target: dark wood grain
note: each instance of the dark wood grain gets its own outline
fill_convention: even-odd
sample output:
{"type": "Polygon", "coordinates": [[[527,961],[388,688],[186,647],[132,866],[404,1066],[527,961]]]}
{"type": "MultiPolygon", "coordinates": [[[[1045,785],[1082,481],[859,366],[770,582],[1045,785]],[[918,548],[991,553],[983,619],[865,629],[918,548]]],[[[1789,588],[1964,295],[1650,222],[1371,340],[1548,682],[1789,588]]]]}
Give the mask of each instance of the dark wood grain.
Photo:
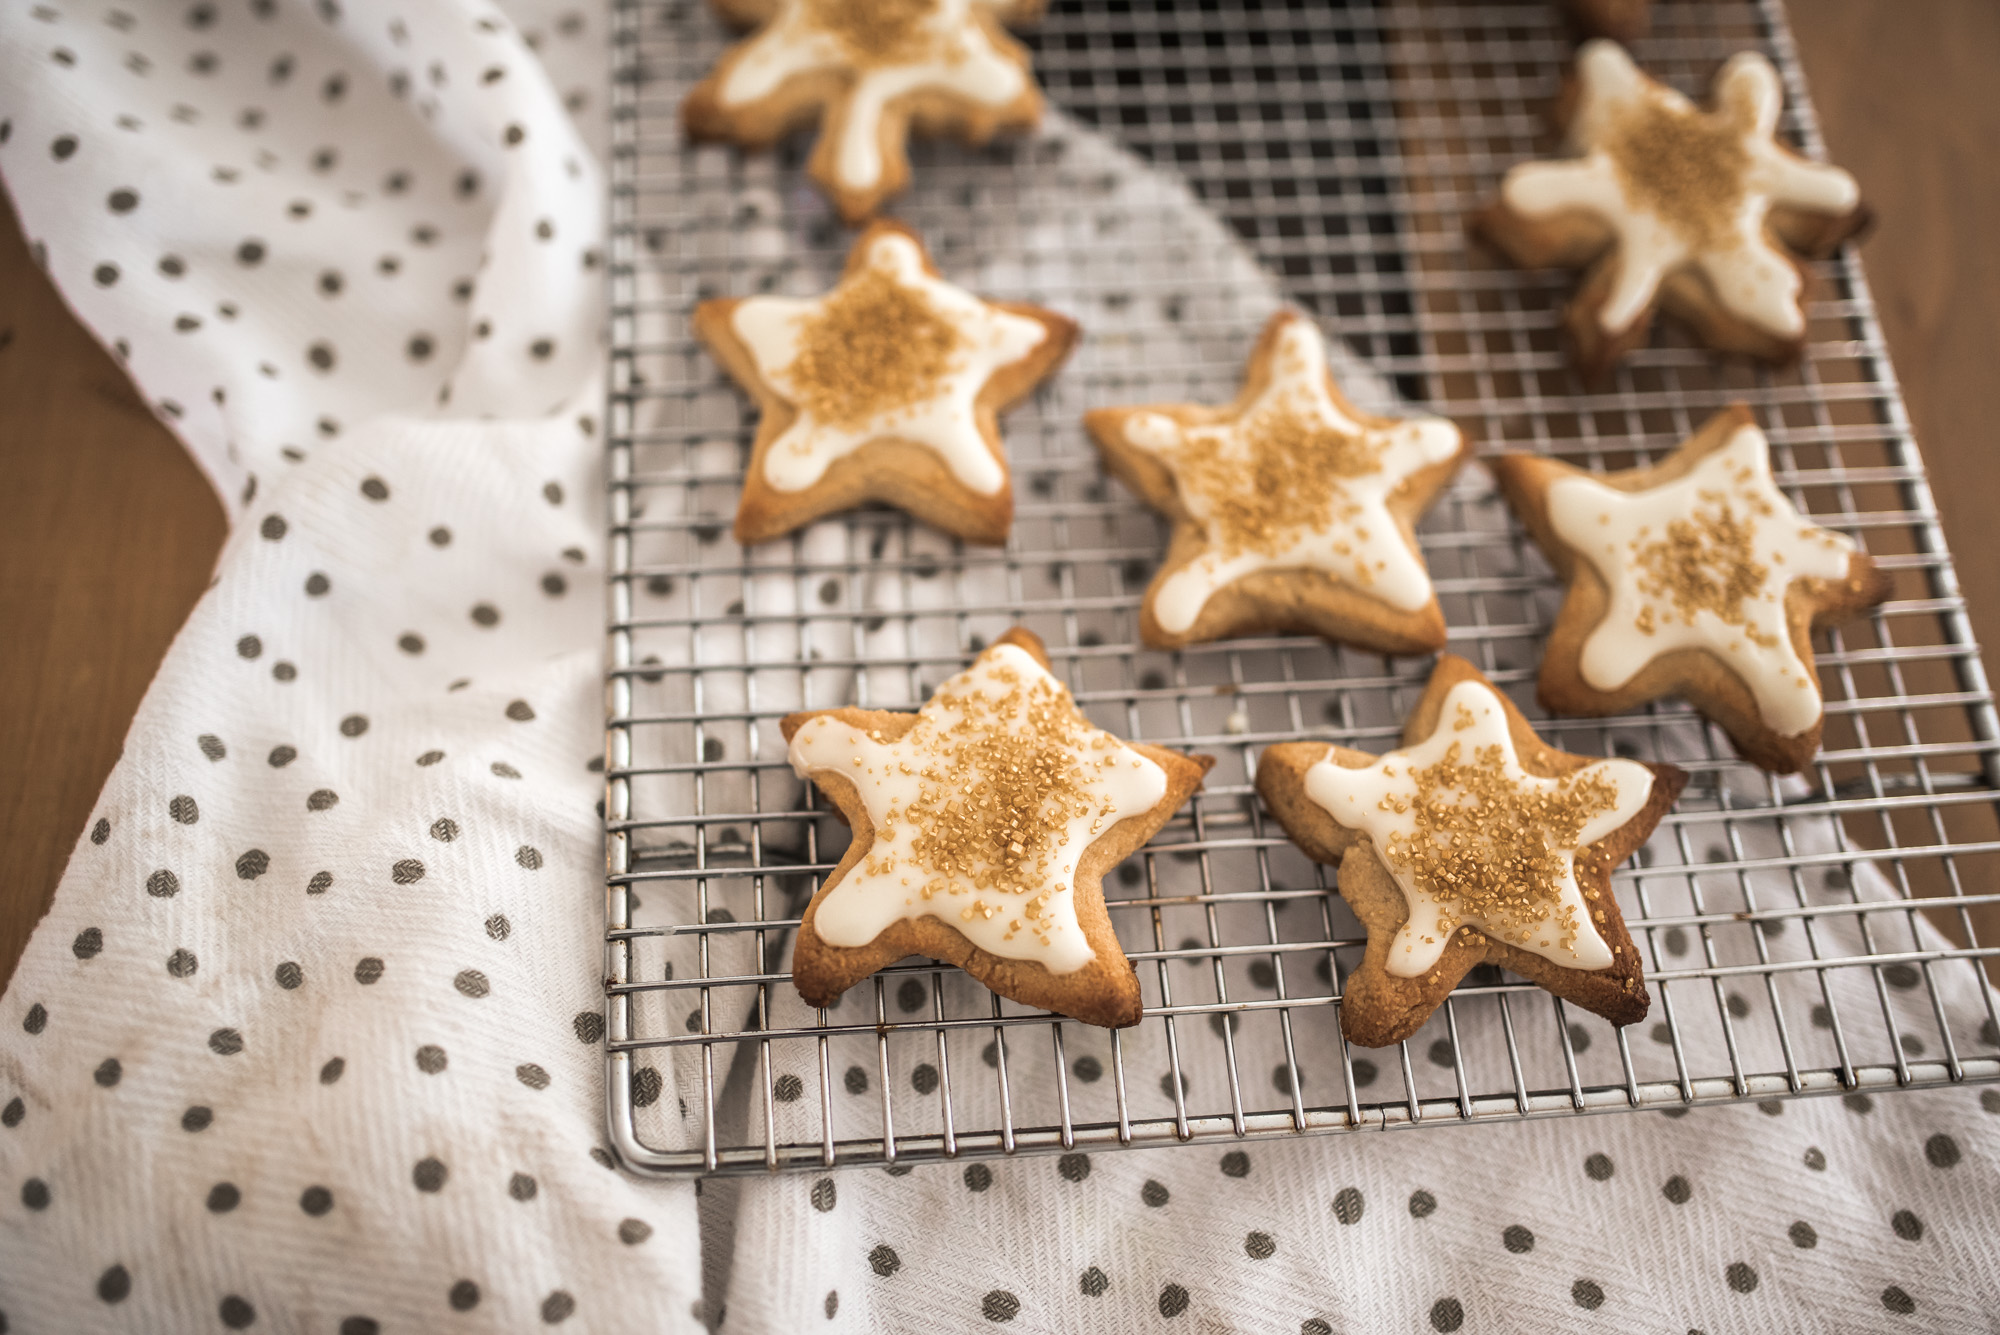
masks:
{"type": "Polygon", "coordinates": [[[137,707],[169,643],[207,583],[226,529],[220,503],[178,442],[147,409],[116,362],[73,317],[39,269],[10,211],[0,232],[0,473],[7,481],[0,531],[0,849],[0,987],[4,984],[89,818],[137,707]]]}
{"type": "MultiPolygon", "coordinates": [[[[0,462],[9,483],[0,535],[0,830],[7,856],[0,882],[0,983],[2,987],[83,829],[139,701],[173,635],[205,585],[225,531],[220,506],[174,439],[149,413],[111,357],[77,324],[38,269],[9,212],[0,236],[0,462]]],[[[1862,252],[1969,602],[1975,632],[1988,647],[2000,645],[2000,560],[1994,560],[1991,512],[2000,493],[2000,378],[1990,370],[1992,333],[2000,307],[2000,252],[1989,236],[2000,209],[2000,80],[2000,7],[1989,0],[1930,0],[1917,22],[1905,7],[1868,0],[1798,0],[1792,7],[1798,42],[1833,157],[1857,174],[1880,222],[1862,252]]]]}

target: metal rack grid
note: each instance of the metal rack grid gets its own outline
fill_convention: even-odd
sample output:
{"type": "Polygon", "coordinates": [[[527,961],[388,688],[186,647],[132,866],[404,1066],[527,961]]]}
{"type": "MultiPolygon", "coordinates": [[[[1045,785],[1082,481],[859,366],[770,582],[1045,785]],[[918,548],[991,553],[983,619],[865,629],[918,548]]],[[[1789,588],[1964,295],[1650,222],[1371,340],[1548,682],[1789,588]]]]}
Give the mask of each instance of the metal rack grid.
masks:
{"type": "MultiPolygon", "coordinates": [[[[1100,476],[1077,419],[1097,403],[1227,398],[1263,313],[1226,262],[1159,279],[1115,189],[1093,227],[1071,228],[1095,167],[1046,146],[917,150],[918,188],[895,209],[929,238],[949,276],[994,248],[993,209],[1054,227],[1074,253],[1053,269],[1028,252],[978,270],[992,293],[1076,312],[1086,344],[1067,370],[1004,423],[1024,501],[1004,552],[969,549],[876,510],[747,552],[725,536],[751,421],[685,329],[695,299],[765,287],[817,291],[848,243],[802,179],[799,144],[757,159],[681,143],[675,108],[725,38],[693,0],[615,5],[606,932],[608,1124],[627,1167],[680,1175],[922,1161],[1519,1118],[2000,1080],[2000,1027],[1985,974],[2000,954],[2000,731],[1863,275],[1850,253],[1815,268],[1808,355],[1777,373],[1717,361],[1668,328],[1603,392],[1586,392],[1565,370],[1555,326],[1568,275],[1511,271],[1466,242],[1462,222],[1512,162],[1549,147],[1538,108],[1554,95],[1570,47],[1549,5],[1287,0],[1059,0],[1028,38],[1051,103],[1190,189],[1187,205],[1225,224],[1160,244],[1241,248],[1336,340],[1415,406],[1452,416],[1487,450],[1533,448],[1602,469],[1654,459],[1726,402],[1747,401],[1771,437],[1778,478],[1804,510],[1861,540],[1895,578],[1895,600],[1816,642],[1829,715],[1825,750],[1803,779],[1780,781],[1736,762],[1722,737],[1673,700],[1612,720],[1546,720],[1530,701],[1539,645],[1560,595],[1546,568],[1477,477],[1448,493],[1419,531],[1454,641],[1570,751],[1668,758],[1695,775],[1686,797],[1614,886],[1648,968],[1654,1015],[1619,1032],[1496,969],[1476,970],[1420,1034],[1393,1050],[1350,1050],[1337,1029],[1340,986],[1362,943],[1325,870],[1305,861],[1260,810],[1247,782],[1263,744],[1305,736],[1386,749],[1430,666],[1276,636],[1156,653],[1136,646],[1136,604],[1164,543],[1164,525],[1100,476]],[[789,930],[844,837],[828,811],[791,781],[776,723],[794,707],[913,706],[996,630],[1013,622],[1038,630],[1086,713],[1119,733],[1218,757],[1205,793],[1105,884],[1114,923],[1146,989],[1145,1022],[1110,1034],[999,1001],[949,968],[908,960],[815,1012],[788,985],[789,930]]],[[[1823,154],[1778,4],[1661,0],[1641,64],[1697,96],[1723,57],[1754,45],[1776,58],[1791,94],[1783,133],[1823,154]]]]}

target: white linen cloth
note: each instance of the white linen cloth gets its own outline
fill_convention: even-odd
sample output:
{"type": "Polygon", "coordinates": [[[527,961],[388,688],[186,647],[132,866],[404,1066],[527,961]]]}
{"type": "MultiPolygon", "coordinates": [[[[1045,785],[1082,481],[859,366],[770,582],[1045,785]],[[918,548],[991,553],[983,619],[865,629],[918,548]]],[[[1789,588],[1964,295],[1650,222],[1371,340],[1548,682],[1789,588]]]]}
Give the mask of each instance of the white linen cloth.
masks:
{"type": "MultiPolygon", "coordinates": [[[[187,4],[12,0],[0,13],[0,172],[55,281],[209,471],[238,521],[207,594],[163,665],[64,879],[0,1005],[0,1330],[626,1330],[1116,1330],[1991,1329],[2000,1298],[1993,1217],[1999,1096],[1967,1090],[1428,1133],[792,1177],[696,1191],[618,1174],[604,1156],[598,1042],[601,485],[597,453],[602,9],[526,3],[238,0],[187,4]]],[[[1060,117],[1045,132],[1241,290],[1229,345],[1182,349],[1225,392],[1275,290],[1182,189],[1060,117]]],[[[803,646],[713,632],[662,657],[783,665],[803,646]]],[[[1021,249],[942,256],[948,276],[983,291],[1019,289],[1021,249]]],[[[844,596],[886,614],[952,595],[884,577],[844,596]]],[[[923,687],[898,673],[834,679],[838,697],[907,704],[923,687]]],[[[1922,1024],[1925,997],[1856,984],[1836,1000],[1922,1024]]],[[[899,619],[855,632],[844,610],[822,632],[857,635],[851,652],[911,653],[899,619]]],[[[1088,311],[1083,357],[1116,358],[1119,313],[1088,311]]],[[[667,1140],[686,1075],[671,1059],[649,1125],[667,1140]]],[[[777,571],[743,590],[764,610],[800,600],[798,581],[777,571]]],[[[1245,1070],[1272,1063],[1273,1036],[1252,1028],[1238,1044],[1245,1070]]],[[[1974,1017],[1977,986],[1962,966],[1938,990],[1974,1017]]],[[[1068,1026],[1070,1060],[1105,1054],[1104,1035],[1068,1026]]],[[[1339,372],[1356,398],[1387,401],[1352,364],[1339,372]]],[[[1060,238],[1022,230],[1017,245],[1060,253],[1060,238]]],[[[776,168],[747,177],[776,210],[776,168]]],[[[895,1080],[916,1080],[917,1053],[898,1049],[895,1080]]],[[[822,525],[808,547],[837,551],[838,525],[822,525]]],[[[1128,1068],[1158,1060],[1142,1039],[1127,1045],[1128,1068]]],[[[1666,1060],[1635,1034],[1635,1063],[1666,1060]]]]}

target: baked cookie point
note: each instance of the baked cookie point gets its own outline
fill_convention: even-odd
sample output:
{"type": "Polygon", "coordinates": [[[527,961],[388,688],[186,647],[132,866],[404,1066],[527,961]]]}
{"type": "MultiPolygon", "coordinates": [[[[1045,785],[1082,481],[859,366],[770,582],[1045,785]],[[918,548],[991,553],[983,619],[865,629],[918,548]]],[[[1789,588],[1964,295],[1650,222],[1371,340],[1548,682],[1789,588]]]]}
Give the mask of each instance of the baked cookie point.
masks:
{"type": "Polygon", "coordinates": [[[695,310],[694,329],[722,366],[762,407],[735,527],[739,542],[769,541],[828,514],[878,500],[895,506],[969,542],[1004,544],[1014,512],[1011,478],[998,430],[997,414],[1046,379],[1074,345],[1078,328],[1063,315],[1026,304],[988,302],[942,280],[913,230],[879,220],[857,238],[839,284],[816,299],[767,296],[706,300],[695,310]]]}
{"type": "Polygon", "coordinates": [[[954,132],[969,144],[983,143],[1000,130],[1030,128],[1039,122],[1042,105],[1025,50],[1004,33],[999,22],[1034,18],[1040,4],[985,0],[715,0],[723,18],[756,30],[730,49],[682,104],[682,124],[692,138],[726,140],[751,148],[766,147],[794,128],[818,121],[821,131],[806,168],[850,225],[865,220],[909,181],[906,140],[913,124],[923,130],[954,132]]]}
{"type": "Polygon", "coordinates": [[[1569,755],[1543,742],[1509,700],[1465,660],[1444,654],[1404,729],[1403,746],[1380,757],[1312,741],[1272,746],[1260,757],[1256,787],[1289,836],[1314,860],[1338,866],[1338,889],[1368,933],[1362,964],[1347,977],[1341,1005],[1342,1031],[1351,1042],[1374,1048],[1413,1035],[1471,967],[1491,961],[1621,1026],[1643,1018],[1649,1006],[1642,965],[1611,890],[1609,873],[1647,839],[1686,781],[1676,767],[1569,755]]]}
{"type": "Polygon", "coordinates": [[[1795,360],[1805,340],[1804,271],[1794,256],[1823,257],[1867,224],[1854,177],[1837,167],[1807,160],[1779,144],[1774,135],[1784,96],[1778,73],[1762,54],[1741,51],[1722,66],[1713,83],[1711,108],[1703,111],[1641,71],[1621,46],[1598,38],[1580,47],[1560,108],[1568,158],[1518,164],[1506,173],[1497,200],[1473,219],[1474,229],[1522,267],[1566,267],[1586,270],[1563,318],[1578,371],[1590,382],[1603,382],[1625,354],[1646,342],[1656,309],[1684,319],[1709,346],[1774,362],[1795,360]]]}
{"type": "Polygon", "coordinates": [[[1747,408],[1738,404],[1718,414],[1657,466],[1595,475],[1542,456],[1506,454],[1491,461],[1500,488],[1544,552],[1570,585],[1545,649],[1538,688],[1543,704],[1556,713],[1595,715],[1626,712],[1663,695],[1680,694],[1725,730],[1744,758],[1775,772],[1797,772],[1819,748],[1825,709],[1811,648],[1811,630],[1859,613],[1889,596],[1887,578],[1851,538],[1810,522],[1775,484],[1767,440],[1747,408]]]}
{"type": "Polygon", "coordinates": [[[1251,357],[1242,392],[1229,407],[1165,404],[1097,409],[1084,419],[1106,468],[1176,523],[1169,550],[1141,605],[1140,635],[1151,647],[1170,648],[1264,630],[1313,633],[1385,652],[1424,652],[1443,646],[1445,623],[1411,527],[1465,459],[1469,448],[1457,427],[1442,419],[1389,419],[1362,414],[1345,400],[1329,374],[1321,335],[1310,320],[1289,310],[1272,317],[1251,357]]]}
{"type": "Polygon", "coordinates": [[[853,842],[806,908],[794,948],[793,981],[808,1004],[828,1005],[848,987],[904,956],[916,953],[953,963],[1002,996],[1109,1028],[1137,1024],[1143,1008],[1138,979],[1116,940],[1101,893],[1102,875],[1145,843],[1198,788],[1212,760],[1119,740],[1091,725],[1052,673],[1041,640],[1017,628],[983,651],[968,669],[943,684],[917,713],[846,709],[790,714],[781,724],[793,769],[814,782],[853,830],[853,842]]]}

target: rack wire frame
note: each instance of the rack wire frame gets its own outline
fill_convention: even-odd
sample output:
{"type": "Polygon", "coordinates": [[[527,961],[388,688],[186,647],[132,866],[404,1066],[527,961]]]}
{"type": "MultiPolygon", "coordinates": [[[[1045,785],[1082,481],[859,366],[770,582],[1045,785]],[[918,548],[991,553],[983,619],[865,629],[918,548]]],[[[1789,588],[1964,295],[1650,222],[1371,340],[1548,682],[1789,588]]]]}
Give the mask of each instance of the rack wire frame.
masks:
{"type": "MultiPolygon", "coordinates": [[[[2000,1026],[1985,978],[2000,950],[2000,727],[1865,279],[1852,251],[1812,269],[1810,350],[1792,371],[1721,364],[1669,328],[1602,392],[1587,392],[1566,371],[1554,327],[1568,275],[1514,272],[1467,245],[1462,224],[1510,163],[1548,146],[1536,109],[1553,95],[1571,45],[1547,5],[1293,0],[1058,0],[1029,40],[1050,100],[1191,185],[1298,302],[1414,402],[1459,421],[1486,451],[1532,448],[1600,469],[1654,459],[1728,401],[1748,401],[1771,437],[1778,480],[1818,521],[1858,536],[1897,581],[1894,601],[1816,641],[1827,697],[1828,743],[1802,784],[1756,774],[1674,701],[1619,720],[1537,720],[1547,737],[1576,751],[1669,754],[1695,781],[1662,830],[1669,857],[1621,869],[1614,882],[1657,998],[1656,1058],[1620,1029],[1613,1056],[1582,1060],[1592,1032],[1557,1000],[1495,970],[1477,971],[1384,1069],[1338,1036],[1340,985],[1362,942],[1325,869],[1303,863],[1248,794],[1258,747],[1302,735],[1384,750],[1428,669],[1274,637],[1150,654],[1130,642],[1140,592],[1158,549],[1071,541],[1073,530],[1143,511],[1103,485],[1076,423],[1038,401],[1008,420],[1009,439],[1048,442],[1021,520],[1063,541],[1053,589],[1028,591],[1048,552],[952,548],[947,572],[1004,571],[1007,606],[957,608],[961,629],[986,611],[1038,625],[1087,713],[1128,736],[1234,756],[1109,894],[1170,1065],[1151,1104],[1115,1033],[1105,1063],[1067,1056],[1082,1026],[1010,1005],[948,1014],[943,966],[907,960],[849,993],[862,1009],[784,1023],[785,951],[805,895],[832,866],[825,809],[766,811],[755,798],[759,760],[727,760],[708,739],[727,726],[774,733],[783,709],[704,709],[703,679],[732,671],[646,660],[646,634],[758,619],[700,605],[703,578],[740,588],[772,566],[715,537],[714,516],[647,517],[647,499],[734,480],[696,463],[696,433],[648,430],[644,409],[713,382],[697,348],[649,346],[642,316],[666,302],[680,313],[726,272],[707,259],[663,258],[648,234],[679,223],[667,162],[684,153],[670,86],[693,77],[676,32],[710,20],[690,3],[615,0],[613,31],[605,957],[608,1132],[627,1168],[667,1176],[808,1169],[1481,1122],[2000,1080],[2000,1026]],[[874,1045],[865,1134],[840,1133],[832,1043],[874,1045]],[[688,1057],[676,1095],[695,1129],[665,1144],[643,1126],[663,1054],[688,1057]],[[1269,1093],[1238,1069],[1237,1020],[1277,1020],[1281,1043],[1269,1093]],[[998,1081],[994,1124],[962,1125],[953,1081],[998,1081]],[[706,811],[703,780],[749,769],[750,810],[706,811]],[[694,947],[692,976],[646,977],[643,948],[661,940],[694,947]],[[644,780],[664,774],[693,778],[695,810],[649,808],[644,780]],[[892,1046],[934,1051],[913,1095],[892,1089],[892,1046]],[[1198,865],[1199,893],[1161,896],[1155,858],[1198,865]],[[1009,1097],[1042,1062],[1055,1095],[1039,1116],[1009,1097]],[[642,1001],[697,999],[684,1033],[650,1021],[642,1001]],[[1202,1043],[1227,1080],[1192,1094],[1183,1066],[1202,1043]],[[1835,1003],[1834,976],[1863,979],[1879,1014],[1835,1003]],[[714,910],[722,880],[749,884],[749,920],[714,910]],[[692,585],[683,617],[650,611],[646,590],[692,585]],[[1300,1050],[1337,1054],[1337,1076],[1308,1090],[1300,1050]],[[1554,1043],[1527,1057],[1533,1013],[1552,1006],[1554,1043]],[[669,905],[666,925],[634,925],[639,889],[669,905]],[[1109,1076],[1114,1097],[1083,1117],[1080,1084],[1109,1076]],[[1722,1060],[1695,1060],[1694,1023],[1720,1033],[1722,1060]],[[681,560],[647,559],[644,537],[678,536],[681,560]],[[778,1071],[780,1044],[809,1053],[805,1079],[778,1071]],[[684,706],[663,710],[646,690],[671,675],[684,706]],[[1164,923],[1190,912],[1207,930],[1173,943],[1164,923]],[[781,1132],[780,1103],[805,1109],[807,1132],[781,1132]],[[1804,932],[1804,956],[1771,949],[1788,926],[1804,932]],[[924,1130],[897,1132],[913,1096],[925,1105],[924,1130]],[[982,1074],[953,1045],[988,1037],[982,1074]],[[767,838],[778,822],[804,822],[802,845],[767,838]],[[641,365],[661,355],[681,380],[648,379],[641,365]],[[1740,990],[1761,984],[1768,1031],[1740,990]],[[1801,985],[1823,999],[1798,1023],[1801,985]],[[1492,1052],[1460,1046],[1475,1028],[1492,1052]]],[[[1452,499],[1419,530],[1460,651],[1507,689],[1530,687],[1554,582],[1513,526],[1497,534],[1452,499]]],[[[1825,154],[1777,0],[1662,0],[1640,62],[1692,94],[1733,50],[1758,45],[1775,59],[1789,93],[1783,132],[1811,156],[1825,154]]],[[[899,516],[860,512],[841,560],[791,555],[799,578],[936,571],[899,516]]],[[[977,647],[820,666],[940,678],[977,647]]],[[[1108,376],[1080,387],[1086,402],[1131,402],[1131,385],[1108,376]]],[[[918,169],[976,171],[978,154],[945,148],[918,169]]],[[[1236,366],[1161,369],[1229,386],[1236,366]]]]}

